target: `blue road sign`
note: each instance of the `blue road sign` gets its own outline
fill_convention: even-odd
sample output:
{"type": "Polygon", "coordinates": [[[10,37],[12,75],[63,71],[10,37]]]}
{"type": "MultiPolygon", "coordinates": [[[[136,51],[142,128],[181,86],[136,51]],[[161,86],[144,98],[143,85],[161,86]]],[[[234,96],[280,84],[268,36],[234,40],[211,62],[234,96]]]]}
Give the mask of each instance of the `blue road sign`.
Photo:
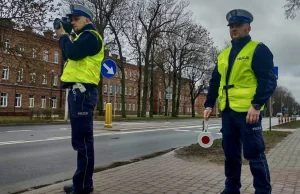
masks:
{"type": "Polygon", "coordinates": [[[282,112],[285,113],[287,111],[287,107],[283,106],[282,108],[282,112]]]}
{"type": "Polygon", "coordinates": [[[104,60],[102,63],[101,68],[101,73],[104,77],[108,78],[112,78],[117,72],[117,66],[115,62],[113,60],[107,59],[108,60],[104,60]]]}
{"type": "Polygon", "coordinates": [[[273,70],[275,75],[276,75],[276,79],[278,79],[278,66],[274,66],[273,70]]]}

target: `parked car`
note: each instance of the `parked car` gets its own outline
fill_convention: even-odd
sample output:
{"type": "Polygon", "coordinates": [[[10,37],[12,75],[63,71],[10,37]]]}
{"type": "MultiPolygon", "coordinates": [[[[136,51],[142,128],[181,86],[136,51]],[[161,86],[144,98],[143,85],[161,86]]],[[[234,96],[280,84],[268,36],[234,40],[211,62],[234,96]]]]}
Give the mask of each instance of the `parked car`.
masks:
{"type": "Polygon", "coordinates": [[[282,117],[284,115],[281,113],[277,113],[276,115],[277,119],[278,117],[282,117]]]}

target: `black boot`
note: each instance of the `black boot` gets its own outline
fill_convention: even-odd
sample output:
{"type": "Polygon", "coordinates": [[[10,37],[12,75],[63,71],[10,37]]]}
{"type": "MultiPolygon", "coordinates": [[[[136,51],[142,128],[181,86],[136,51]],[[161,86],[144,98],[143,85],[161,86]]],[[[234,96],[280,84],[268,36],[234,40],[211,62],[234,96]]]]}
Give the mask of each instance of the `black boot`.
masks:
{"type": "Polygon", "coordinates": [[[239,190],[238,192],[227,192],[224,190],[219,194],[240,194],[239,190]]]}
{"type": "MultiPolygon", "coordinates": [[[[73,194],[77,193],[75,192],[74,191],[73,184],[69,185],[65,185],[64,187],[64,191],[68,194],[72,194],[75,193],[73,194]]],[[[94,188],[92,186],[88,192],[89,193],[93,192],[94,188]]]]}

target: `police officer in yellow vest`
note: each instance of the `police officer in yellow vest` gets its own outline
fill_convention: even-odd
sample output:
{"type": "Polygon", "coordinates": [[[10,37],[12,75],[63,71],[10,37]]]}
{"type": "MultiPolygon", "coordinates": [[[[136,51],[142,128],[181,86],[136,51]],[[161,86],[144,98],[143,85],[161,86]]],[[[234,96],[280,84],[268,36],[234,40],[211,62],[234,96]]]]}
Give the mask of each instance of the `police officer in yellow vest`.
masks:
{"type": "Polygon", "coordinates": [[[64,88],[69,88],[70,90],[68,94],[68,102],[70,114],[70,119],[72,131],[72,146],[77,152],[77,169],[73,177],[73,184],[65,186],[64,189],[66,193],[79,194],[87,194],[93,192],[93,179],[92,179],[94,168],[94,151],[93,128],[93,112],[98,100],[98,93],[97,86],[100,79],[100,67],[104,57],[104,45],[102,41],[102,38],[96,30],[91,22],[93,19],[93,13],[87,8],[80,5],[71,5],[71,13],[68,15],[72,21],[71,23],[74,31],[77,35],[75,39],[73,40],[68,36],[62,27],[56,31],[56,34],[59,38],[59,43],[63,53],[64,58],[67,60],[61,78],[62,84],[64,88]]]}
{"type": "Polygon", "coordinates": [[[229,12],[226,17],[228,24],[230,33],[232,46],[225,49],[219,54],[217,64],[213,72],[205,104],[204,118],[208,120],[217,98],[220,110],[222,111],[222,144],[225,155],[225,176],[226,174],[225,188],[222,194],[239,194],[241,186],[241,166],[242,162],[241,153],[243,147],[244,157],[249,161],[250,169],[254,179],[255,194],[271,194],[270,174],[265,154],[265,146],[262,134],[261,118],[260,111],[264,109],[264,105],[273,93],[277,86],[277,82],[273,69],[273,55],[266,45],[252,40],[249,34],[251,28],[250,24],[253,20],[252,14],[245,10],[240,9],[236,9],[229,12]]]}

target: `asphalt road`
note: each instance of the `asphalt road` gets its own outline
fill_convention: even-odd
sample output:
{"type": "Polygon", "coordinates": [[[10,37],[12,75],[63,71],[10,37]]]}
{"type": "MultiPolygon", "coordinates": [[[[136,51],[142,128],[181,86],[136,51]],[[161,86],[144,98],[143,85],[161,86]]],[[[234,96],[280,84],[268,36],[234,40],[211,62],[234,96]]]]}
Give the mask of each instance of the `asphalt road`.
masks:
{"type": "MultiPolygon", "coordinates": [[[[0,193],[10,193],[30,188],[30,187],[53,183],[57,181],[71,178],[75,170],[76,162],[76,152],[72,150],[70,135],[70,125],[35,125],[33,126],[18,126],[0,127],[0,193]]],[[[156,121],[152,124],[157,126],[156,129],[127,131],[121,132],[111,132],[95,130],[95,162],[96,167],[111,164],[109,163],[120,161],[125,161],[156,152],[188,145],[197,142],[197,138],[202,128],[200,127],[201,121],[191,121],[189,126],[181,127],[175,127],[183,121],[178,120],[170,121],[156,121]],[[158,126],[163,126],[168,128],[162,128],[158,126]]],[[[221,123],[219,119],[212,119],[210,123],[209,129],[216,132],[220,130],[221,123]]],[[[140,125],[143,121],[138,122],[125,122],[115,123],[115,125],[121,125],[125,128],[132,128],[140,125]]],[[[263,119],[263,125],[265,129],[268,125],[268,119],[263,119]]],[[[95,128],[103,126],[103,122],[95,122],[95,128]]],[[[272,125],[277,124],[276,118],[272,118],[272,125]]]]}

